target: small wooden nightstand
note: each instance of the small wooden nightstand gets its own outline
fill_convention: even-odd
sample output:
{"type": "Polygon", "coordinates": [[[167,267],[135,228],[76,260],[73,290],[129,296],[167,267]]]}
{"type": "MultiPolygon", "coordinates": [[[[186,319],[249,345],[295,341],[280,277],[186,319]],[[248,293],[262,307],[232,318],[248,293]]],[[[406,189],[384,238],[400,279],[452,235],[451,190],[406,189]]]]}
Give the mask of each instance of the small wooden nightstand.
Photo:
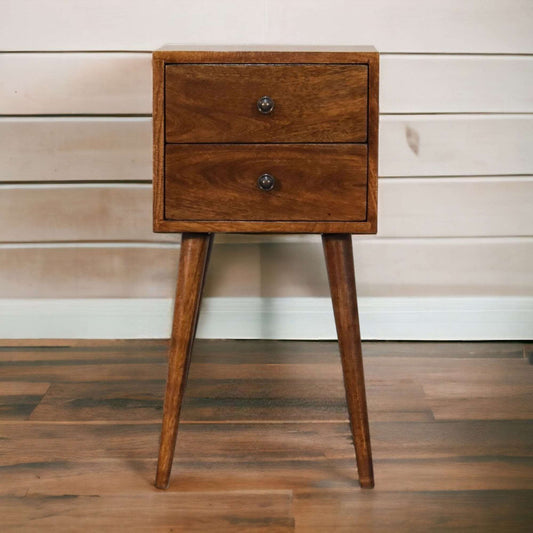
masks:
{"type": "Polygon", "coordinates": [[[322,233],[322,237],[341,355],[347,401],[361,487],[371,488],[374,484],[355,283],[351,234],[376,233],[379,63],[379,55],[373,47],[358,47],[314,49],[185,49],[165,47],[153,53],[154,201],[154,232],[183,232],[169,359],[169,365],[156,484],[160,489],[168,486],[177,435],[180,409],[185,387],[209,254],[215,232],[244,233],[322,233]]]}

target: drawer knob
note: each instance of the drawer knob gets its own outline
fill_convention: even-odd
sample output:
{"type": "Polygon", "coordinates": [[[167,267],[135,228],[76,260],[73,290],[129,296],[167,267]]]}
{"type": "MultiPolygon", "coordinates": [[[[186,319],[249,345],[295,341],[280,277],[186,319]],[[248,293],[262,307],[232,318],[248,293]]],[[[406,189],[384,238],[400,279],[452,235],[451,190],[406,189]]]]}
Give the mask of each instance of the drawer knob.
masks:
{"type": "Polygon", "coordinates": [[[257,181],[258,188],[264,191],[269,191],[273,189],[275,185],[275,180],[273,176],[269,174],[265,173],[260,176],[257,181]]]}
{"type": "Polygon", "coordinates": [[[257,102],[257,109],[263,114],[270,114],[273,110],[275,105],[273,99],[268,96],[262,96],[257,102]]]}

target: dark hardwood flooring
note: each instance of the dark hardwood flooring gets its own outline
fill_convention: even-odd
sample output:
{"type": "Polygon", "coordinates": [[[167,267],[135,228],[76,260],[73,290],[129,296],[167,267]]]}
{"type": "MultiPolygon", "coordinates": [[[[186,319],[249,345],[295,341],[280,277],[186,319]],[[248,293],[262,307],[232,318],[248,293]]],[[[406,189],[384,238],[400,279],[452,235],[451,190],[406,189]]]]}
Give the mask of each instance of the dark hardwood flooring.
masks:
{"type": "Polygon", "coordinates": [[[533,531],[533,368],[528,362],[532,346],[521,343],[363,343],[376,482],[374,490],[359,489],[346,410],[340,362],[336,342],[197,341],[185,397],[170,489],[161,492],[153,487],[162,413],[167,343],[163,341],[4,341],[0,346],[0,531],[33,531],[336,532],[533,531]]]}

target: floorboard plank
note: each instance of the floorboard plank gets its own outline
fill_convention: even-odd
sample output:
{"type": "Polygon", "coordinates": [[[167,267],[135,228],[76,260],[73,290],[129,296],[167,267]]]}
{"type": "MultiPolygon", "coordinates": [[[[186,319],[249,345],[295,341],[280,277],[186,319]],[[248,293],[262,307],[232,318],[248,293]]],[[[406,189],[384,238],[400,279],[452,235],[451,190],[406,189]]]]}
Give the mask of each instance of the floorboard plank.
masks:
{"type": "Polygon", "coordinates": [[[427,532],[472,531],[496,532],[509,531],[530,531],[532,516],[531,499],[533,491],[444,491],[393,493],[378,491],[360,491],[354,489],[344,491],[298,494],[295,499],[296,531],[338,531],[341,527],[348,531],[376,531],[380,532],[391,531],[427,532]]]}
{"type": "MultiPolygon", "coordinates": [[[[296,375],[265,379],[222,379],[218,380],[194,377],[189,380],[181,417],[182,421],[221,421],[268,420],[277,421],[328,420],[347,421],[344,387],[340,370],[336,379],[322,379],[318,389],[316,380],[302,379],[296,375]]],[[[31,421],[129,421],[160,422],[162,414],[164,379],[152,381],[138,380],[79,383],[54,383],[31,414],[31,421]]],[[[399,420],[428,421],[434,418],[421,386],[409,379],[399,383],[392,380],[381,380],[377,382],[370,381],[367,386],[371,416],[374,421],[395,421],[399,420]]]]}
{"type": "MultiPolygon", "coordinates": [[[[335,459],[316,457],[281,461],[242,460],[228,461],[204,460],[181,462],[173,475],[169,491],[178,493],[196,491],[282,490],[319,491],[357,488],[353,458],[335,459]]],[[[59,495],[69,493],[82,495],[101,494],[120,494],[126,490],[130,494],[142,494],[152,490],[157,459],[123,459],[30,462],[13,464],[0,467],[3,482],[0,486],[0,496],[22,496],[28,494],[59,495]]],[[[375,470],[380,480],[378,491],[420,491],[497,490],[533,490],[533,457],[504,457],[438,458],[418,459],[375,460],[375,470]]]]}
{"type": "Polygon", "coordinates": [[[100,495],[83,495],[73,494],[51,495],[34,494],[22,498],[12,497],[0,498],[0,511],[5,528],[16,530],[20,525],[20,516],[26,516],[24,531],[69,531],[84,532],[104,528],[108,531],[183,531],[203,532],[211,530],[224,531],[235,531],[238,524],[242,531],[257,532],[277,532],[282,533],[294,531],[294,521],[291,510],[291,493],[287,491],[272,492],[262,491],[182,493],[178,500],[172,493],[164,493],[153,488],[144,494],[100,495]]]}

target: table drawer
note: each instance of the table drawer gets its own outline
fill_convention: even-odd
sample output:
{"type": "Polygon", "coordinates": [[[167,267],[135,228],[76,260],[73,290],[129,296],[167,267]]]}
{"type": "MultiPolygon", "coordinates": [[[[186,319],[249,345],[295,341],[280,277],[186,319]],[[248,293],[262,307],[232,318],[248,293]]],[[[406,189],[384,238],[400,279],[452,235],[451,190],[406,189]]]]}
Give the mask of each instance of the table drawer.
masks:
{"type": "MultiPolygon", "coordinates": [[[[250,221],[365,221],[367,209],[367,146],[358,144],[314,144],[310,145],[272,144],[263,145],[245,144],[170,144],[165,146],[165,191],[164,210],[166,220],[250,221]],[[258,184],[258,178],[264,174],[272,175],[274,182],[273,190],[262,190],[258,184]]],[[[263,186],[271,184],[267,179],[263,186]]]]}
{"type": "Polygon", "coordinates": [[[339,143],[367,142],[368,65],[361,64],[166,64],[165,70],[165,140],[169,143],[198,143],[335,142],[339,143]],[[265,95],[273,101],[273,108],[266,106],[259,110],[257,103],[265,95]]]}

